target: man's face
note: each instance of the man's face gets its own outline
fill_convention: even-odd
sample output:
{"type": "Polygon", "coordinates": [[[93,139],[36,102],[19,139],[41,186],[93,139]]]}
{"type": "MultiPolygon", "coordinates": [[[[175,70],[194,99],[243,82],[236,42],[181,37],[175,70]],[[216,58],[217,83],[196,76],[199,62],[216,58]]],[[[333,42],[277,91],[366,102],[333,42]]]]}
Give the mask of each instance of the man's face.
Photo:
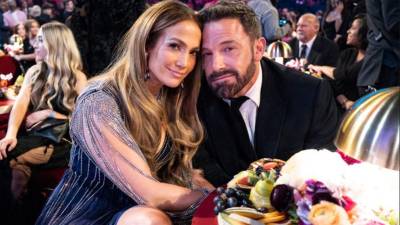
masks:
{"type": "Polygon", "coordinates": [[[247,91],[254,83],[257,77],[258,71],[257,64],[260,60],[264,51],[265,44],[265,40],[261,38],[252,42],[248,35],[247,35],[238,19],[227,18],[206,23],[203,30],[203,41],[202,48],[203,66],[208,84],[211,88],[219,97],[228,98],[238,97],[244,95],[247,91]]]}
{"type": "Polygon", "coordinates": [[[298,38],[300,41],[305,43],[311,40],[318,32],[319,26],[312,19],[305,17],[300,17],[300,18],[297,24],[297,29],[296,29],[298,37],[298,38]]]}

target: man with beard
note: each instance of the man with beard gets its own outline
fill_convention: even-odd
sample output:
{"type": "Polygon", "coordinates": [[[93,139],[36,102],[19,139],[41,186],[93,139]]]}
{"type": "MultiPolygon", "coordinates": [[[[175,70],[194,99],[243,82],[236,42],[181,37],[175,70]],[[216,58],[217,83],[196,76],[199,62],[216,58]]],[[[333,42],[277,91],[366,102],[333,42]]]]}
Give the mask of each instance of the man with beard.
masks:
{"type": "Polygon", "coordinates": [[[260,24],[254,12],[247,6],[239,2],[221,1],[215,5],[200,12],[200,18],[203,23],[202,55],[205,74],[198,102],[199,113],[206,130],[206,137],[193,162],[195,167],[203,170],[206,178],[215,186],[222,185],[231,179],[238,172],[247,168],[252,161],[265,157],[287,160],[291,156],[302,149],[331,147],[338,123],[337,109],[329,85],[326,81],[314,78],[275,63],[263,57],[266,40],[261,35],[260,24]],[[245,101],[240,105],[241,100],[245,101]]]}

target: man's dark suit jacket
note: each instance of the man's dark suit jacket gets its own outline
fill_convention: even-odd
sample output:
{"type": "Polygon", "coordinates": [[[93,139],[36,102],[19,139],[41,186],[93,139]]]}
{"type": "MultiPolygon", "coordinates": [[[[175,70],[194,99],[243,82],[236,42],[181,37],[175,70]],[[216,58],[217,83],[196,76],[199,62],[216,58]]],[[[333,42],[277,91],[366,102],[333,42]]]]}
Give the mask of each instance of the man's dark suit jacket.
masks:
{"type": "MultiPolygon", "coordinates": [[[[331,66],[335,67],[338,59],[339,53],[339,49],[337,45],[332,41],[324,37],[318,35],[315,40],[312,46],[309,54],[307,58],[307,63],[309,64],[320,65],[324,65],[331,66]]],[[[299,46],[299,40],[296,38],[289,43],[292,49],[293,57],[298,59],[300,51],[299,46]]]]}
{"type": "Polygon", "coordinates": [[[329,85],[326,81],[317,79],[267,60],[263,59],[261,63],[263,76],[260,103],[257,113],[254,146],[250,142],[246,131],[233,129],[232,117],[228,104],[214,94],[204,81],[198,103],[199,114],[206,130],[206,135],[204,143],[197,153],[193,161],[194,167],[203,169],[206,177],[213,185],[218,186],[228,182],[238,172],[247,168],[251,162],[263,157],[276,158],[286,160],[301,149],[331,147],[332,141],[336,133],[338,122],[337,108],[329,85]]]}

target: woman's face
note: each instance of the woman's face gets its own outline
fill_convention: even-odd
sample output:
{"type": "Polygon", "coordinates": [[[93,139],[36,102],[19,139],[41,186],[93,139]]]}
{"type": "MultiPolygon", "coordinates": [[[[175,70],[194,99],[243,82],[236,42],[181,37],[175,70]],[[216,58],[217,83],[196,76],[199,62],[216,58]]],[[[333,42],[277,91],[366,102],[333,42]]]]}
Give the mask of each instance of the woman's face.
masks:
{"type": "Polygon", "coordinates": [[[17,34],[23,39],[25,39],[26,35],[26,32],[24,24],[21,23],[17,25],[17,34]]]}
{"type": "Polygon", "coordinates": [[[39,29],[37,40],[34,47],[35,49],[35,56],[36,62],[44,61],[46,59],[48,52],[45,46],[44,41],[45,41],[43,35],[42,29],[39,29]]]}
{"type": "Polygon", "coordinates": [[[347,32],[347,34],[348,34],[346,43],[349,45],[354,46],[358,46],[360,44],[359,35],[359,31],[361,24],[359,19],[355,19],[357,20],[354,20],[351,26],[347,32]]]}
{"type": "Polygon", "coordinates": [[[30,30],[30,32],[32,36],[32,37],[36,37],[38,33],[39,29],[39,24],[36,22],[32,22],[30,30]]]}
{"type": "Polygon", "coordinates": [[[199,52],[201,39],[201,31],[198,25],[193,20],[185,20],[165,29],[153,47],[148,52],[149,56],[148,60],[150,80],[148,82],[150,87],[160,88],[164,85],[168,87],[174,88],[181,84],[184,79],[193,69],[196,63],[196,56],[199,52]]]}

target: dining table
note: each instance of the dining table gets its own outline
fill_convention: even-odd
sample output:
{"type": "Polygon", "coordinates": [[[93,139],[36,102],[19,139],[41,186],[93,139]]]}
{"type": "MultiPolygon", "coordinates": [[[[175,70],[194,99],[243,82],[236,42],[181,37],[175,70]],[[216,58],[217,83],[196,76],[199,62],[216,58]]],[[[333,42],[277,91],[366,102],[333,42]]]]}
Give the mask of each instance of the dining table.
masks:
{"type": "Polygon", "coordinates": [[[213,211],[214,205],[213,200],[217,195],[216,191],[213,191],[205,198],[201,204],[197,209],[193,217],[192,221],[192,225],[218,225],[217,218],[213,211]]]}

